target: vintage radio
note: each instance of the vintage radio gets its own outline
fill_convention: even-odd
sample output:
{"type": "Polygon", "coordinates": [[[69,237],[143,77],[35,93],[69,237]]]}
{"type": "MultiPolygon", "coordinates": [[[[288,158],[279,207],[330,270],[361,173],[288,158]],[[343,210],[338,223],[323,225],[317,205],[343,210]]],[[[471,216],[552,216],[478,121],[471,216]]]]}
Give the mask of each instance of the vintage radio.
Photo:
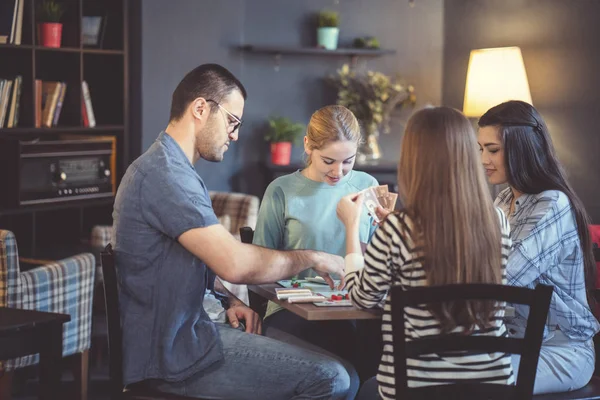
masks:
{"type": "Polygon", "coordinates": [[[45,203],[54,203],[88,199],[109,198],[115,195],[115,138],[95,138],[93,139],[61,140],[41,140],[34,142],[25,142],[14,139],[4,139],[0,141],[0,204],[5,207],[15,207],[45,203]]]}

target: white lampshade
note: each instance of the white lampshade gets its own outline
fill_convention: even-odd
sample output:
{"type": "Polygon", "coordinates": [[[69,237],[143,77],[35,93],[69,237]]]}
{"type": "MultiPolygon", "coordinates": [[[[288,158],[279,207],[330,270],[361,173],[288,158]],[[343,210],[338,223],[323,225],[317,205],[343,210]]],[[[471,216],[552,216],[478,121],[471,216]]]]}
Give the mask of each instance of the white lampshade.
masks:
{"type": "Polygon", "coordinates": [[[480,49],[471,51],[467,75],[464,99],[463,112],[468,117],[479,117],[492,107],[509,100],[520,100],[531,104],[532,101],[527,77],[520,48],[516,47],[480,49]]]}

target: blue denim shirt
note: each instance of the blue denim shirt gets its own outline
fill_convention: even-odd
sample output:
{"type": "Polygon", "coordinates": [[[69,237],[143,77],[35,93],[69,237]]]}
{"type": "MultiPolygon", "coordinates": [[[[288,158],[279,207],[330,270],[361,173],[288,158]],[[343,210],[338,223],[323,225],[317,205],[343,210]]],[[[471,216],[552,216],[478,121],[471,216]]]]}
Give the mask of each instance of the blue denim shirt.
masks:
{"type": "MultiPolygon", "coordinates": [[[[510,204],[513,198],[512,190],[508,188],[499,194],[495,202],[509,217],[513,247],[510,254],[507,267],[507,276],[509,285],[533,288],[539,283],[554,286],[554,290],[551,301],[543,337],[547,340],[553,337],[554,331],[558,328],[572,340],[587,340],[593,337],[600,327],[587,302],[582,251],[574,215],[569,199],[564,193],[555,190],[545,191],[538,194],[523,194],[515,202],[514,213],[509,215],[510,204]]],[[[529,311],[527,306],[516,305],[516,315],[513,324],[524,328],[529,311]]]]}
{"type": "Polygon", "coordinates": [[[208,284],[206,265],[183,247],[177,240],[181,234],[191,229],[218,224],[209,195],[204,183],[175,140],[163,131],[150,148],[129,166],[123,178],[116,196],[113,215],[113,245],[116,259],[123,338],[123,370],[125,384],[151,379],[161,379],[169,381],[181,381],[222,359],[222,345],[216,328],[203,308],[204,294],[208,284]]]}

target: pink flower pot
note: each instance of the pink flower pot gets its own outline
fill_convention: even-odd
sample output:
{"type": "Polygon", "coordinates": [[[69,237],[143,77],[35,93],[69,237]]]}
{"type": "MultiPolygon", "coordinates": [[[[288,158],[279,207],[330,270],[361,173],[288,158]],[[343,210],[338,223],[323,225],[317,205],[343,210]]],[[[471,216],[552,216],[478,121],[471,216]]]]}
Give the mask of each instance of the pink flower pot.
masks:
{"type": "Polygon", "coordinates": [[[271,158],[272,164],[277,165],[290,165],[292,142],[279,142],[277,143],[271,143],[271,158]]]}
{"type": "Polygon", "coordinates": [[[61,47],[62,27],[62,23],[39,23],[38,25],[39,43],[43,46],[48,47],[59,48],[61,47]]]}

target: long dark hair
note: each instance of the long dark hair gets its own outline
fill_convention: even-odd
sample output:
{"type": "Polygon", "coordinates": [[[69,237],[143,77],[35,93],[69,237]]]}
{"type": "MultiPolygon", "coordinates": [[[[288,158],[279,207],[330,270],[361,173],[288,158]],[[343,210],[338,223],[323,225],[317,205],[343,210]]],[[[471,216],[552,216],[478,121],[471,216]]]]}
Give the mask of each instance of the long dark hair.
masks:
{"type": "Polygon", "coordinates": [[[520,101],[508,101],[490,109],[481,117],[478,123],[479,127],[494,126],[499,128],[504,148],[505,163],[509,185],[521,193],[536,194],[549,190],[557,190],[562,192],[569,198],[575,217],[583,255],[585,280],[587,291],[588,302],[591,308],[596,303],[592,292],[594,288],[596,279],[596,267],[593,255],[592,244],[588,227],[590,220],[581,201],[568,182],[563,168],[558,160],[546,125],[537,110],[528,103],[520,101]]]}

